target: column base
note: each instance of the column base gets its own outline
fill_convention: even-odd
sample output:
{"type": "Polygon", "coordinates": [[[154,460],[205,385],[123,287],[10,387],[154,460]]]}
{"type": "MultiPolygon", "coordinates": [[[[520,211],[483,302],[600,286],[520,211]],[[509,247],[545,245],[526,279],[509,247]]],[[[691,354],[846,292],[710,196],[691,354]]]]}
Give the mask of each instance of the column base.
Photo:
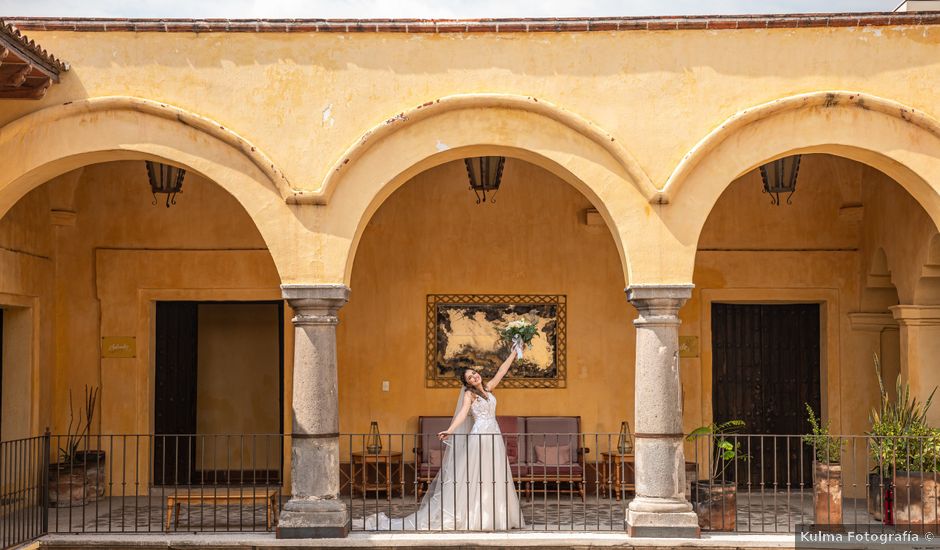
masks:
{"type": "Polygon", "coordinates": [[[652,499],[639,497],[630,503],[625,520],[625,528],[629,536],[634,537],[661,538],[700,538],[700,529],[698,523],[698,516],[693,512],[689,503],[685,500],[659,499],[652,499]]]}
{"type": "Polygon", "coordinates": [[[346,506],[342,501],[334,500],[311,500],[291,499],[285,505],[279,517],[276,533],[276,538],[281,539],[321,538],[346,538],[351,530],[351,518],[346,506]]]}

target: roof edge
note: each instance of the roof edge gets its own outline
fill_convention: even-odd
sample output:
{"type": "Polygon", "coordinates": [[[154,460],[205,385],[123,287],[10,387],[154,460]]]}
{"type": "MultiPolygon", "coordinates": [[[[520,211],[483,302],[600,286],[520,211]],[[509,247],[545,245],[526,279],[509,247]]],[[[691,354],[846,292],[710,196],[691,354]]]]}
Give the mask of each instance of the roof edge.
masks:
{"type": "Polygon", "coordinates": [[[906,25],[940,25],[940,12],[872,12],[868,13],[828,13],[638,17],[533,18],[471,19],[187,19],[79,18],[57,17],[5,17],[4,21],[27,31],[122,32],[268,32],[282,33],[315,32],[343,32],[463,33],[474,32],[515,33],[520,32],[579,32],[645,30],[649,31],[674,30],[723,30],[777,28],[860,27],[906,25]]]}
{"type": "Polygon", "coordinates": [[[69,70],[69,64],[53,55],[34,41],[30,39],[22,33],[20,28],[7,19],[0,19],[0,39],[8,46],[16,50],[19,56],[32,62],[43,70],[49,76],[58,81],[59,72],[69,70]]]}

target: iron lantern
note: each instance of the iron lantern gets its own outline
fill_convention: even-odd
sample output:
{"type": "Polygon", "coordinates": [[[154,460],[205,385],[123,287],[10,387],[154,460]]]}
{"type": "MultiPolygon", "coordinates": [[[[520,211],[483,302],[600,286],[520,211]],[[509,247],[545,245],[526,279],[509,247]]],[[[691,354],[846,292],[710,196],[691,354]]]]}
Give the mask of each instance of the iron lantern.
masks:
{"type": "Polygon", "coordinates": [[[791,155],[760,166],[760,172],[763,183],[763,192],[771,195],[771,201],[773,205],[780,205],[780,193],[787,193],[786,203],[791,205],[791,199],[796,187],[801,155],[791,155]]]}
{"type": "Polygon", "coordinates": [[[464,159],[470,184],[470,188],[474,191],[477,197],[477,204],[487,201],[487,192],[491,192],[490,202],[496,202],[492,197],[498,191],[501,181],[502,173],[505,161],[505,157],[497,156],[483,156],[464,159]]]}
{"type": "Polygon", "coordinates": [[[381,453],[382,447],[381,437],[377,421],[372,421],[370,425],[370,430],[366,440],[366,449],[368,454],[376,455],[381,453]]]}
{"type": "Polygon", "coordinates": [[[175,198],[176,194],[181,192],[183,181],[186,173],[184,169],[162,163],[151,161],[145,161],[150,185],[154,200],[153,205],[157,204],[156,194],[166,194],[166,207],[169,208],[171,204],[175,204],[175,198]]]}
{"type": "Polygon", "coordinates": [[[629,423],[625,421],[622,421],[618,441],[617,451],[621,455],[628,455],[633,453],[633,445],[632,436],[630,432],[629,423]]]}

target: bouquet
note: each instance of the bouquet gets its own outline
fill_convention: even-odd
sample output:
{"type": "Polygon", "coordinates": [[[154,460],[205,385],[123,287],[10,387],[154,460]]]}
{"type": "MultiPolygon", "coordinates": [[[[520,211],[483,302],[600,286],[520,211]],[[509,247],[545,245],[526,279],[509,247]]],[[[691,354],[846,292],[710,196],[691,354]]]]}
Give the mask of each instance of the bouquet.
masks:
{"type": "Polygon", "coordinates": [[[518,358],[522,358],[523,346],[526,345],[531,349],[532,345],[531,342],[534,337],[538,336],[538,332],[536,326],[527,320],[523,319],[517,319],[507,324],[505,328],[501,329],[499,332],[501,338],[512,346],[516,353],[518,358]]]}

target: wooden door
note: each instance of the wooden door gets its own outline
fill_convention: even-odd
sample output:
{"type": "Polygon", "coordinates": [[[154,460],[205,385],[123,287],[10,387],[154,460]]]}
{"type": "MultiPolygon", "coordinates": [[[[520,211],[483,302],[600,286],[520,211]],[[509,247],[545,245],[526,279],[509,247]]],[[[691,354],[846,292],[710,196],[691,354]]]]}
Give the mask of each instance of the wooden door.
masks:
{"type": "MultiPolygon", "coordinates": [[[[3,407],[2,398],[3,376],[2,378],[3,370],[3,342],[4,338],[3,323],[3,310],[4,309],[0,308],[0,425],[2,425],[2,413],[3,407]]],[[[2,440],[2,432],[0,432],[0,440],[2,440]]]]}
{"type": "Polygon", "coordinates": [[[738,419],[745,421],[744,433],[758,435],[740,440],[750,459],[736,464],[738,484],[748,483],[753,487],[808,487],[811,483],[812,449],[802,443],[798,437],[780,438],[763,437],[759,435],[785,435],[798,436],[808,432],[805,403],[809,403],[818,414],[820,410],[820,335],[819,304],[785,304],[779,305],[714,303],[712,307],[713,391],[713,417],[716,422],[738,419]]]}
{"type": "Polygon", "coordinates": [[[193,302],[156,302],[154,435],[153,478],[156,485],[192,484],[194,480],[196,447],[193,436],[196,432],[197,320],[197,304],[193,302]]]}

